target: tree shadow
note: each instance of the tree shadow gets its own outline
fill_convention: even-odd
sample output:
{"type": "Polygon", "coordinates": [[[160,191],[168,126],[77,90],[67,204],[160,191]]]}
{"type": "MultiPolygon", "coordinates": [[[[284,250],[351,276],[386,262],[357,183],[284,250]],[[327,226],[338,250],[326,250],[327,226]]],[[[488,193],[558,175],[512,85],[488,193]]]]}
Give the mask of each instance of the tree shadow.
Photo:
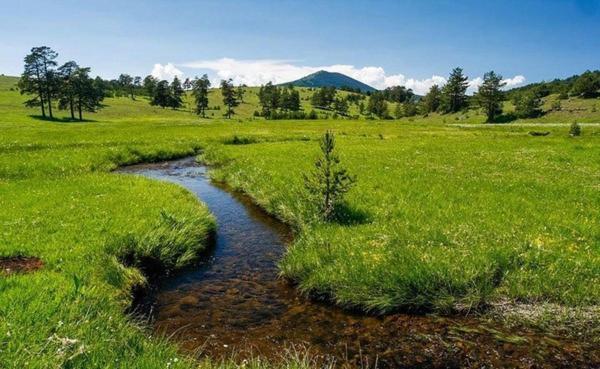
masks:
{"type": "Polygon", "coordinates": [[[516,120],[517,118],[515,114],[511,113],[504,113],[506,114],[502,114],[496,117],[491,123],[496,124],[504,124],[512,122],[516,120]]]}
{"type": "Polygon", "coordinates": [[[61,123],[82,123],[97,122],[96,120],[88,119],[78,120],[80,119],[72,119],[69,117],[65,117],[59,118],[55,117],[51,118],[47,116],[46,117],[39,115],[29,115],[30,118],[37,120],[50,122],[61,123]]]}
{"type": "Polygon", "coordinates": [[[351,225],[366,224],[372,221],[371,215],[367,212],[363,210],[356,208],[352,207],[346,203],[341,203],[336,206],[333,215],[330,222],[336,223],[342,225],[351,225]]]}

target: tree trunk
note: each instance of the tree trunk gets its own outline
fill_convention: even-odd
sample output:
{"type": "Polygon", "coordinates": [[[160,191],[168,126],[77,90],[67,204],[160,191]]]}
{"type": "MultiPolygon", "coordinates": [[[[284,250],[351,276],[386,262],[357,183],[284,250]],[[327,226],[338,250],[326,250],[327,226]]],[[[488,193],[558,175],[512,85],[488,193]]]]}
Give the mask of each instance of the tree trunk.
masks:
{"type": "Polygon", "coordinates": [[[50,119],[53,119],[52,105],[50,93],[49,88],[47,88],[47,98],[49,114],[50,119]]]}
{"type": "Polygon", "coordinates": [[[80,99],[78,102],[78,108],[79,120],[82,121],[83,121],[82,114],[82,103],[80,99]]]}
{"type": "MultiPolygon", "coordinates": [[[[42,115],[45,119],[46,118],[45,107],[44,103],[44,99],[43,97],[44,95],[43,90],[40,85],[39,90],[39,92],[38,92],[40,100],[42,115]]],[[[39,84],[39,79],[38,82],[39,84]]]]}
{"type": "Polygon", "coordinates": [[[46,118],[45,107],[44,103],[43,94],[40,94],[40,101],[42,114],[43,118],[46,118]]]}
{"type": "Polygon", "coordinates": [[[69,103],[70,104],[70,108],[71,118],[73,120],[75,119],[74,112],[74,105],[73,98],[71,95],[69,103]]]}

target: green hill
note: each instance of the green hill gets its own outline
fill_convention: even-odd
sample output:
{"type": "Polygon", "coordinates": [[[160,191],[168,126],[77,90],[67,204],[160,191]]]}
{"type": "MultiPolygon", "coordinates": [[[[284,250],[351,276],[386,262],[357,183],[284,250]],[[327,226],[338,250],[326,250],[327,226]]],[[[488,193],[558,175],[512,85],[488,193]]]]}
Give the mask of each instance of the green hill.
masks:
{"type": "MultiPolygon", "coordinates": [[[[596,98],[588,99],[573,97],[561,100],[558,94],[550,94],[542,99],[543,103],[542,107],[543,115],[537,118],[525,119],[518,119],[511,123],[571,123],[575,121],[582,123],[600,123],[600,100],[596,98]],[[560,101],[560,110],[556,105],[556,101],[560,101]]],[[[184,106],[178,110],[166,109],[150,106],[148,98],[144,96],[136,96],[136,101],[125,97],[106,98],[103,103],[107,106],[97,114],[89,114],[88,119],[94,119],[98,116],[125,114],[129,116],[134,110],[139,114],[158,119],[158,115],[173,117],[194,116],[192,111],[193,103],[192,97],[189,93],[184,99],[184,106]]],[[[408,118],[397,119],[396,121],[429,124],[475,124],[484,123],[485,117],[476,107],[454,114],[446,114],[432,113],[425,116],[419,115],[408,118]]],[[[36,110],[25,108],[22,103],[28,98],[19,94],[17,87],[18,77],[8,76],[0,76],[0,105],[10,101],[13,108],[9,110],[14,113],[27,111],[31,114],[36,114],[36,110]]],[[[234,119],[265,119],[259,117],[255,117],[253,113],[262,111],[258,97],[259,87],[245,87],[244,101],[235,108],[234,119]]],[[[221,119],[225,111],[220,90],[214,87],[209,92],[209,108],[207,112],[207,119],[221,119]]],[[[296,87],[300,93],[301,109],[308,112],[314,109],[320,118],[324,119],[333,117],[333,112],[313,107],[310,102],[311,97],[314,92],[311,87],[296,87]]],[[[363,100],[359,102],[349,104],[348,116],[362,120],[371,119],[365,114],[360,114],[359,107],[360,102],[366,106],[369,98],[365,96],[363,100]]],[[[504,101],[504,113],[514,112],[514,107],[511,101],[504,101]]],[[[355,93],[345,91],[338,91],[338,96],[345,97],[355,93]]],[[[389,112],[393,115],[395,107],[395,103],[388,103],[389,112]]],[[[58,117],[64,117],[68,115],[66,111],[56,111],[58,117]]]]}
{"type": "Polygon", "coordinates": [[[313,88],[318,87],[334,87],[340,89],[348,89],[356,91],[360,91],[364,93],[377,91],[376,89],[357,80],[340,73],[334,72],[321,71],[319,71],[292,82],[285,83],[284,85],[291,85],[299,87],[309,87],[313,88]]]}

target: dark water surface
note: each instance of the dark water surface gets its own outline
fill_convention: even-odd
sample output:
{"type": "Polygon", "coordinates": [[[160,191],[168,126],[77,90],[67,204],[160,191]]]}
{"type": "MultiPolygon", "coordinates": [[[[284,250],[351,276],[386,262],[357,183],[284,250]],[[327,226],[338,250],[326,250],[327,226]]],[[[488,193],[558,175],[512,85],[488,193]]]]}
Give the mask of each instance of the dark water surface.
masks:
{"type": "Polygon", "coordinates": [[[207,179],[205,167],[196,164],[192,158],[165,163],[131,166],[121,171],[177,183],[196,194],[210,209],[217,219],[218,228],[214,246],[201,264],[163,281],[154,297],[154,327],[157,332],[172,337],[185,351],[217,358],[228,358],[235,354],[241,359],[250,355],[276,360],[290,347],[308,347],[321,363],[334,362],[341,367],[372,367],[376,364],[381,368],[415,367],[432,368],[492,367],[513,368],[600,368],[599,350],[573,340],[547,336],[527,330],[511,331],[474,318],[448,318],[402,314],[376,317],[351,313],[326,303],[316,302],[299,295],[290,284],[278,277],[277,261],[281,259],[291,237],[289,229],[252,204],[246,197],[231,192],[207,179]]]}

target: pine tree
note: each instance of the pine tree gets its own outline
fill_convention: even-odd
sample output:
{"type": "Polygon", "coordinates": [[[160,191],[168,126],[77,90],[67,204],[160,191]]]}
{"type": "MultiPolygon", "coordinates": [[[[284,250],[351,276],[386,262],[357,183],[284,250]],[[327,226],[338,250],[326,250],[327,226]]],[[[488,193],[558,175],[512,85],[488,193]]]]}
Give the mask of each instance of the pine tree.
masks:
{"type": "Polygon", "coordinates": [[[268,119],[281,105],[280,101],[281,93],[278,87],[273,85],[272,82],[268,82],[268,83],[260,88],[259,93],[259,102],[262,107],[262,115],[268,119]]]}
{"type": "Polygon", "coordinates": [[[497,74],[493,70],[484,74],[484,80],[481,86],[480,86],[476,95],[476,100],[485,113],[487,118],[487,122],[493,122],[497,116],[502,113],[502,108],[503,94],[501,90],[507,83],[502,82],[502,76],[497,74]]]}
{"type": "Polygon", "coordinates": [[[342,201],[343,195],[351,189],[356,182],[356,178],[348,173],[347,170],[340,165],[340,160],[335,150],[335,138],[333,132],[327,131],[323,136],[320,142],[320,146],[322,154],[315,163],[315,170],[309,175],[304,175],[305,187],[318,205],[320,215],[326,220],[331,219],[334,214],[336,205],[342,201]]]}
{"type": "Polygon", "coordinates": [[[180,108],[183,104],[182,96],[185,92],[179,79],[177,76],[175,76],[170,86],[170,93],[169,106],[174,109],[180,108]]]}
{"type": "Polygon", "coordinates": [[[208,107],[209,100],[208,99],[208,90],[210,86],[210,82],[207,75],[205,73],[200,79],[196,78],[192,83],[192,94],[194,98],[195,102],[195,113],[205,118],[205,112],[208,107]]]}
{"type": "Polygon", "coordinates": [[[461,110],[467,106],[467,102],[466,91],[468,87],[468,77],[463,75],[463,70],[457,67],[452,71],[446,84],[442,90],[442,103],[444,112],[449,113],[454,113],[461,110]]]}
{"type": "Polygon", "coordinates": [[[73,76],[73,80],[75,95],[75,103],[77,107],[79,119],[81,122],[83,119],[83,111],[94,112],[102,107],[101,103],[104,97],[104,91],[95,84],[93,79],[89,76],[90,68],[84,68],[78,67],[73,76]]]}
{"type": "Polygon", "coordinates": [[[387,118],[388,114],[388,109],[387,102],[382,92],[374,92],[369,98],[367,107],[367,111],[371,114],[375,115],[381,119],[387,118]]]}
{"type": "Polygon", "coordinates": [[[40,47],[35,47],[31,49],[31,53],[26,56],[24,60],[25,63],[24,70],[19,83],[21,94],[32,94],[36,96],[26,101],[25,105],[30,107],[37,106],[41,107],[42,116],[46,118],[46,113],[45,106],[47,106],[49,117],[53,119],[52,104],[52,98],[56,95],[57,89],[56,77],[54,69],[57,64],[55,60],[58,54],[49,47],[44,46],[40,47]]]}
{"type": "Polygon", "coordinates": [[[151,75],[149,75],[144,78],[143,83],[143,88],[148,96],[151,97],[154,95],[154,89],[155,89],[158,82],[156,78],[151,75]]]}
{"type": "Polygon", "coordinates": [[[233,83],[231,79],[227,80],[221,80],[221,91],[223,98],[223,103],[227,108],[225,116],[229,119],[231,118],[231,115],[235,114],[233,108],[238,105],[234,88],[233,83]]]}
{"type": "Polygon", "coordinates": [[[79,67],[76,62],[70,61],[58,68],[58,75],[60,79],[59,99],[58,104],[59,109],[69,109],[70,111],[71,119],[75,119],[74,111],[75,109],[76,87],[76,82],[75,78],[79,67]]]}
{"type": "Polygon", "coordinates": [[[434,85],[430,87],[430,88],[427,94],[423,97],[422,104],[425,113],[430,113],[438,111],[441,103],[441,91],[438,85],[434,85]]]}
{"type": "Polygon", "coordinates": [[[153,90],[152,100],[150,101],[151,105],[155,105],[164,108],[170,106],[171,96],[171,92],[168,81],[163,80],[158,82],[153,90]]]}

